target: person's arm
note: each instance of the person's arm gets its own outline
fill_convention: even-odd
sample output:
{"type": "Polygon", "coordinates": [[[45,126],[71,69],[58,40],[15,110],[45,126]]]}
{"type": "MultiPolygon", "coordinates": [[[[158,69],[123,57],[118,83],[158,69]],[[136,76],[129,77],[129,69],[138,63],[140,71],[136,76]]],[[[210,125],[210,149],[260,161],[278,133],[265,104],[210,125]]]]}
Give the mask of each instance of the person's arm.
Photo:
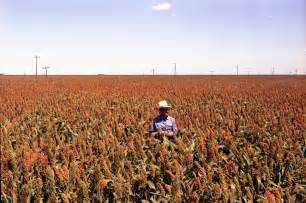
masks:
{"type": "Polygon", "coordinates": [[[159,126],[158,127],[154,121],[153,120],[150,130],[152,131],[149,131],[150,135],[155,137],[155,138],[159,137],[168,136],[168,131],[163,131],[159,126]]]}
{"type": "Polygon", "coordinates": [[[149,131],[150,135],[156,136],[158,134],[154,120],[153,120],[150,126],[150,127],[149,131]]]}
{"type": "Polygon", "coordinates": [[[171,137],[176,135],[177,131],[177,128],[175,119],[173,117],[172,124],[172,131],[168,132],[167,136],[171,137]]]}

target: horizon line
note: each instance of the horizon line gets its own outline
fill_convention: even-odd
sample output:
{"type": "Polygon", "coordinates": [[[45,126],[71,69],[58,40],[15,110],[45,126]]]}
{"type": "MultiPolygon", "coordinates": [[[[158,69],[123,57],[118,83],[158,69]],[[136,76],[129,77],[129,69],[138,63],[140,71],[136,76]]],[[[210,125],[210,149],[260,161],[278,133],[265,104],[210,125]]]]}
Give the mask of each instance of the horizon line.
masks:
{"type": "MultiPolygon", "coordinates": [[[[175,74],[177,75],[171,74],[154,74],[156,75],[148,74],[49,74],[47,75],[48,77],[57,76],[148,76],[152,77],[165,76],[173,76],[171,77],[180,76],[237,76],[235,77],[240,76],[304,76],[306,75],[306,71],[305,73],[294,73],[290,74],[286,73],[274,74],[237,74],[239,75],[235,74],[175,74]]],[[[37,76],[34,74],[8,74],[0,73],[0,76],[22,76],[35,77],[37,76]]],[[[44,74],[40,74],[36,77],[45,77],[47,76],[44,74]]]]}

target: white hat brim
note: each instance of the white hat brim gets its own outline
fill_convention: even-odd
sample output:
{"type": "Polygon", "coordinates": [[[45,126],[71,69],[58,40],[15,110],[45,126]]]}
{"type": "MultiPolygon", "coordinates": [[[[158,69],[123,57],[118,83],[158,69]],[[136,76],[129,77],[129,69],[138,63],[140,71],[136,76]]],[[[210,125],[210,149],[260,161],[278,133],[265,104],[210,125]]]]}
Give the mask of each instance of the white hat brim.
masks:
{"type": "Polygon", "coordinates": [[[165,108],[169,109],[173,107],[169,106],[158,106],[157,109],[165,108]]]}

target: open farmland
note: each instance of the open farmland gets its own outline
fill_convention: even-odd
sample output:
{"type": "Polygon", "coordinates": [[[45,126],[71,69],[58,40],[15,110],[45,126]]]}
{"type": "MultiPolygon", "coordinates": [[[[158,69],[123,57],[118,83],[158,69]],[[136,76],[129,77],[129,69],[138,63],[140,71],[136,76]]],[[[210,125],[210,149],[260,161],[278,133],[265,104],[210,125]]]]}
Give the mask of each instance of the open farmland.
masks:
{"type": "Polygon", "coordinates": [[[54,202],[202,202],[306,202],[306,135],[305,130],[306,76],[175,76],[51,76],[47,79],[42,76],[38,78],[27,76],[0,76],[1,177],[1,202],[47,201],[54,202]],[[161,142],[151,137],[147,133],[150,123],[157,113],[154,108],[160,99],[166,99],[173,107],[169,114],[176,119],[180,131],[174,140],[165,139],[161,142]]]}

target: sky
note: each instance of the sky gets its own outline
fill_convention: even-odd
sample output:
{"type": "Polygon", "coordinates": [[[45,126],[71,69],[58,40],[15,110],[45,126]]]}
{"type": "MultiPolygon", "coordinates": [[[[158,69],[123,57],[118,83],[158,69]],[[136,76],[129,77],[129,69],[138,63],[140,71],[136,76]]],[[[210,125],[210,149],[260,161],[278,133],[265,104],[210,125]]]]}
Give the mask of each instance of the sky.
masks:
{"type": "Polygon", "coordinates": [[[177,65],[177,74],[211,74],[235,74],[238,63],[240,74],[271,74],[273,66],[276,74],[301,73],[306,73],[306,59],[305,0],[171,0],[167,1],[155,0],[6,0],[0,0],[0,73],[9,74],[35,74],[35,54],[40,57],[38,61],[38,74],[44,74],[42,67],[49,66],[49,74],[152,74],[152,68],[158,74],[173,74],[175,62],[177,65]]]}

